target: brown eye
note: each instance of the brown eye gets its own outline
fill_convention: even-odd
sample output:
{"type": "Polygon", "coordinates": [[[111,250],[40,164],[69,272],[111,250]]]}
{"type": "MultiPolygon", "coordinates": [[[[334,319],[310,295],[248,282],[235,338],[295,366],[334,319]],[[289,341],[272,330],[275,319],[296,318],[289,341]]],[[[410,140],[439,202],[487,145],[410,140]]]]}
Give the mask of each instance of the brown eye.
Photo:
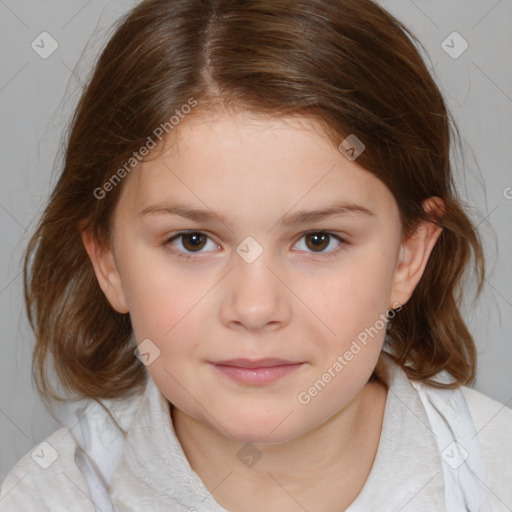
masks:
{"type": "Polygon", "coordinates": [[[210,241],[214,249],[218,247],[208,235],[200,232],[181,232],[170,238],[163,244],[166,249],[170,250],[179,257],[187,258],[191,258],[209,251],[203,250],[210,241]]]}
{"type": "Polygon", "coordinates": [[[311,254],[317,254],[322,257],[334,256],[344,249],[347,244],[344,240],[337,235],[329,232],[319,231],[321,232],[312,232],[304,233],[301,238],[297,243],[299,245],[299,250],[311,254]],[[300,247],[302,243],[304,247],[300,247]]]}
{"type": "Polygon", "coordinates": [[[206,245],[206,241],[208,237],[201,233],[191,233],[189,234],[181,235],[183,247],[188,251],[194,252],[195,251],[199,251],[206,245]]]}
{"type": "Polygon", "coordinates": [[[316,252],[317,251],[323,251],[329,244],[330,238],[332,236],[326,233],[320,232],[318,233],[310,233],[306,235],[306,245],[311,249],[316,252]]]}

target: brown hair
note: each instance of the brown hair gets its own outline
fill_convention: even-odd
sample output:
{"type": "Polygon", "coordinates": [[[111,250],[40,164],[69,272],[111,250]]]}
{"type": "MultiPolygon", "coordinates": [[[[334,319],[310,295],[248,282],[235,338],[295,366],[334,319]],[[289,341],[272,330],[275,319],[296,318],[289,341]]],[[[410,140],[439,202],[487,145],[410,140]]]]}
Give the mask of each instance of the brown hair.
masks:
{"type": "Polygon", "coordinates": [[[273,116],[303,115],[315,118],[335,146],[353,133],[367,146],[357,162],[384,182],[397,200],[405,235],[412,233],[419,219],[429,219],[421,205],[426,198],[436,196],[445,202],[443,230],[433,250],[425,272],[407,304],[394,317],[387,335],[394,359],[410,377],[437,387],[457,387],[474,381],[476,362],[476,347],[460,313],[463,274],[473,253],[479,296],[486,272],[480,238],[456,194],[449,157],[451,134],[459,135],[438,89],[417,49],[422,44],[396,19],[371,0],[145,0],[123,17],[99,58],[72,119],[63,170],[27,249],[24,264],[24,289],[28,318],[37,339],[33,357],[33,373],[42,398],[60,399],[49,384],[47,363],[52,359],[59,382],[80,397],[107,398],[124,397],[146,380],[145,367],[134,357],[130,316],[114,312],[99,286],[81,239],[80,228],[88,227],[102,244],[109,244],[110,221],[122,184],[113,187],[101,200],[95,194],[148,139],[181,106],[196,98],[200,109],[232,108],[273,116]],[[454,377],[454,384],[444,385],[430,380],[443,369],[454,377]]]}

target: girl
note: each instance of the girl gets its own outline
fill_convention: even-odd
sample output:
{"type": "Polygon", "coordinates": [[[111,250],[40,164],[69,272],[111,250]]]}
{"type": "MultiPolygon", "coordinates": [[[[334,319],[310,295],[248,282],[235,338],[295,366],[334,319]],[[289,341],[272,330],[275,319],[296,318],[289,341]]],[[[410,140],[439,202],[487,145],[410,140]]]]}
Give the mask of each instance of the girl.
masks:
{"type": "Polygon", "coordinates": [[[36,335],[34,369],[40,394],[65,425],[20,460],[1,485],[1,511],[170,511],[253,512],[263,510],[326,512],[409,511],[512,511],[512,411],[469,387],[475,377],[476,347],[459,311],[461,279],[473,255],[480,292],[485,274],[481,242],[454,189],[449,159],[451,121],[441,95],[418,52],[413,34],[371,0],[319,0],[313,1],[145,0],[123,18],[99,59],[75,113],[69,135],[64,168],[24,259],[27,314],[36,335]],[[52,384],[49,364],[59,378],[52,384]]]}

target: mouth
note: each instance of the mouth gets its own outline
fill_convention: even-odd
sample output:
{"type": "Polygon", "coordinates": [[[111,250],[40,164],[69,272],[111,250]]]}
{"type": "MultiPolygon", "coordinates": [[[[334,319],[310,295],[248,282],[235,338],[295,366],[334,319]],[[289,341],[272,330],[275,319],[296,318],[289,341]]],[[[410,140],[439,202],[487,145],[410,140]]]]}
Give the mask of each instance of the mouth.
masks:
{"type": "Polygon", "coordinates": [[[288,375],[294,372],[306,363],[273,358],[266,359],[234,359],[222,361],[210,362],[213,367],[224,376],[242,384],[253,385],[263,385],[271,383],[288,375]]]}

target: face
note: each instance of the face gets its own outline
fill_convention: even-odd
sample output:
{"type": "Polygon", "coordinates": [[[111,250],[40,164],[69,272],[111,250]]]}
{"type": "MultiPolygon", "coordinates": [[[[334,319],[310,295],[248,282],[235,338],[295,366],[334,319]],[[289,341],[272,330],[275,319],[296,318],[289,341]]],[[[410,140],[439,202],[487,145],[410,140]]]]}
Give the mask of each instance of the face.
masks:
{"type": "Polygon", "coordinates": [[[384,340],[386,311],[407,301],[423,269],[424,257],[432,246],[402,246],[399,210],[391,193],[382,182],[338,151],[321,133],[313,121],[303,118],[272,118],[226,113],[207,117],[192,116],[180,125],[176,143],[155,159],[143,163],[126,178],[114,216],[113,249],[95,257],[90,244],[86,243],[103,290],[116,310],[130,314],[137,343],[150,339],[151,362],[146,368],[165,397],[179,410],[228,438],[244,442],[286,442],[314,428],[344,408],[365,385],[376,364],[384,340]],[[314,215],[310,212],[337,208],[337,213],[314,215]],[[284,361],[260,363],[256,360],[276,358],[284,361]]]}

